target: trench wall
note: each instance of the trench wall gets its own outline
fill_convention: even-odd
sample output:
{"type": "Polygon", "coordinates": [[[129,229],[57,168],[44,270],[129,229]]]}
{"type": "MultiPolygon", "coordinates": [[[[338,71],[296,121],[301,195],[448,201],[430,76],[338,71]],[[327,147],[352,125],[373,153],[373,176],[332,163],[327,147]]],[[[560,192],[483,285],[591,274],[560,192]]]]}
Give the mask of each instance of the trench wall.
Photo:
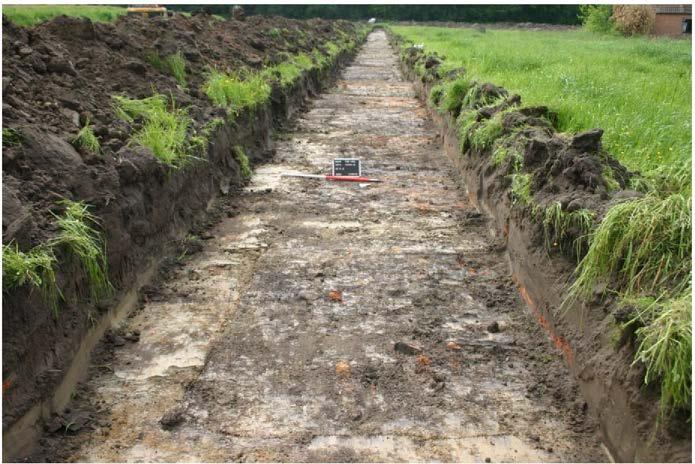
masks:
{"type": "MultiPolygon", "coordinates": [[[[629,342],[616,346],[614,337],[616,325],[607,304],[591,304],[577,303],[561,309],[575,265],[561,256],[549,254],[539,240],[539,222],[527,211],[516,207],[508,190],[500,190],[498,183],[494,182],[488,159],[470,149],[463,154],[457,120],[449,113],[443,114],[428,104],[428,95],[440,79],[423,79],[416,71],[412,62],[401,55],[401,69],[406,78],[412,81],[419,98],[424,102],[442,137],[444,149],[467,187],[469,197],[491,220],[491,233],[504,239],[512,277],[529,309],[557,349],[561,351],[572,374],[577,380],[589,411],[599,422],[602,441],[616,462],[691,462],[691,442],[689,424],[657,428],[659,396],[657,390],[643,385],[644,373],[642,366],[633,365],[634,352],[629,342]]],[[[400,52],[399,37],[390,37],[396,52],[400,52]]]]}
{"type": "MultiPolygon", "coordinates": [[[[56,319],[42,300],[39,292],[23,289],[4,296],[3,322],[6,327],[25,327],[23,331],[4,335],[3,386],[3,460],[16,460],[31,453],[42,432],[43,423],[66,406],[74,387],[85,375],[91,351],[108,328],[125,317],[138,304],[138,291],[150,281],[160,260],[174,249],[193,227],[205,225],[208,209],[215,196],[232,193],[245,182],[233,148],[242,146],[253,166],[273,156],[271,132],[300,109],[309,97],[314,96],[336,79],[341,68],[350,62],[356,52],[356,48],[343,50],[323,69],[317,68],[307,71],[291,86],[273,88],[270,100],[258,108],[239,114],[234,120],[218,127],[210,138],[206,160],[194,163],[180,170],[169,169],[151,156],[145,156],[137,147],[125,152],[118,164],[106,166],[97,182],[110,184],[118,193],[108,201],[96,205],[94,213],[101,219],[107,247],[110,280],[119,290],[115,296],[94,306],[83,298],[87,284],[76,264],[61,265],[57,272],[57,279],[66,301],[75,303],[62,307],[56,319]]],[[[80,159],[72,146],[35,129],[24,134],[28,148],[55,147],[55,161],[80,159]]],[[[79,165],[58,166],[71,175],[77,191],[98,189],[81,175],[79,165]]],[[[59,263],[70,262],[58,257],[59,263]]]]}

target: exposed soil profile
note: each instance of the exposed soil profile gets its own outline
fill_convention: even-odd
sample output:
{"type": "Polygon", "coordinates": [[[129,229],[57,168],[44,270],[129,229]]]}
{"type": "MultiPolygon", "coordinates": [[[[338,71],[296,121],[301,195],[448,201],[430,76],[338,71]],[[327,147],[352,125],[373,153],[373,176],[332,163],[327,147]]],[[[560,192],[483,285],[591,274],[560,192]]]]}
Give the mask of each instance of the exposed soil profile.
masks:
{"type": "MultiPolygon", "coordinates": [[[[529,107],[522,105],[522,98],[490,83],[474,83],[476,91],[466,110],[473,128],[489,128],[499,121],[495,136],[503,141],[505,158],[499,160],[491,150],[493,140],[475,140],[475,135],[485,131],[464,130],[458,114],[443,113],[431,107],[429,113],[436,122],[446,151],[468,189],[472,201],[491,218],[491,229],[504,243],[509,259],[513,279],[531,311],[564,356],[593,415],[599,421],[602,440],[617,461],[689,462],[691,453],[690,425],[683,413],[660,418],[658,392],[655,386],[644,386],[644,365],[634,363],[634,347],[629,334],[616,339],[616,321],[621,321],[621,311],[612,295],[603,295],[605,289],[595,288],[592,301],[564,304],[568,285],[576,265],[576,244],[586,232],[574,224],[565,230],[562,237],[549,236],[543,220],[533,209],[557,204],[567,212],[590,211],[598,218],[616,203],[644,195],[628,188],[628,180],[633,174],[601,148],[602,129],[596,129],[571,135],[558,133],[554,126],[555,115],[544,106],[529,107]],[[526,180],[525,190],[514,184],[515,177],[526,180]],[[523,166],[523,174],[517,169],[518,164],[523,166]]],[[[446,77],[439,74],[440,58],[410,46],[401,55],[401,65],[405,75],[414,82],[421,99],[432,103],[432,90],[446,77]]]]}
{"type": "MultiPolygon", "coordinates": [[[[651,437],[656,393],[639,389],[640,377],[625,343],[616,349],[605,336],[607,307],[596,303],[588,312],[557,318],[558,280],[572,270],[568,262],[544,252],[544,235],[523,210],[513,207],[505,172],[510,162],[492,165],[468,144],[465,159],[456,126],[421,102],[436,81],[437,60],[415,50],[399,58],[383,29],[366,36],[348,22],[255,17],[223,21],[203,14],[160,19],[124,18],[110,25],[61,17],[28,30],[3,20],[3,127],[18,130],[19,143],[3,146],[3,241],[28,249],[53,237],[64,197],[89,203],[103,230],[114,296],[96,304],[88,298],[88,283],[77,263],[62,255],[56,277],[64,298],[56,319],[38,292],[24,288],[3,296],[3,455],[27,462],[228,461],[359,462],[409,461],[510,462],[605,462],[611,459],[689,461],[690,437],[670,425],[651,437]],[[210,136],[203,161],[173,169],[128,140],[141,122],[126,123],[115,115],[112,94],[142,98],[165,93],[192,117],[188,136],[203,135],[210,120],[223,119],[210,136]],[[288,86],[275,81],[268,102],[232,117],[200,90],[212,68],[261,70],[301,53],[314,56],[318,52],[328,63],[310,68],[288,86]],[[384,181],[370,185],[282,177],[288,173],[327,174],[334,158],[361,158],[365,175],[384,181]],[[187,62],[186,85],[151,64],[152,50],[162,57],[180,54],[187,62]],[[99,155],[75,148],[69,141],[88,122],[103,144],[99,155]],[[433,80],[410,82],[418,65],[425,66],[433,80]],[[238,152],[243,149],[255,171],[249,179],[238,152]]],[[[539,198],[607,206],[626,191],[610,192],[603,173],[607,164],[621,189],[631,174],[615,161],[599,159],[601,130],[566,137],[556,133],[547,107],[509,111],[502,130],[525,124],[529,147],[523,161],[545,175],[533,187],[539,198]]],[[[476,98],[503,98],[500,107],[482,109],[478,119],[489,119],[521,100],[499,87],[485,83],[476,98]]]]}
{"type": "Polygon", "coordinates": [[[56,318],[39,293],[26,286],[4,295],[3,328],[3,434],[34,407],[31,417],[45,416],[69,397],[69,391],[59,403],[37,409],[69,375],[72,359],[86,354],[80,346],[86,333],[94,333],[124,299],[134,297],[122,294],[147,274],[153,260],[176,245],[196,222],[205,221],[205,211],[214,196],[232,191],[244,182],[244,173],[237,154],[242,149],[252,165],[273,155],[271,132],[330,80],[336,67],[346,60],[358,39],[354,25],[346,22],[253,17],[243,21],[220,21],[204,14],[150,20],[127,16],[110,25],[62,16],[32,28],[17,27],[3,17],[3,129],[16,133],[17,141],[4,136],[3,159],[3,242],[27,251],[56,235],[56,214],[61,214],[63,198],[85,202],[98,219],[104,235],[110,280],[119,292],[95,305],[89,298],[89,285],[78,264],[58,250],[56,280],[63,298],[56,318]],[[190,120],[187,137],[204,134],[209,138],[201,155],[207,161],[195,162],[175,171],[129,139],[142,122],[126,123],[116,115],[113,94],[143,99],[156,93],[167,96],[179,108],[185,108],[190,120]],[[270,100],[251,110],[243,110],[224,123],[228,111],[212,104],[201,88],[210,69],[252,72],[302,53],[325,57],[325,63],[304,72],[290,84],[273,82],[270,100]],[[164,57],[179,54],[186,61],[186,85],[182,85],[168,72],[152,66],[152,54],[164,57]],[[81,127],[89,124],[102,143],[98,154],[76,148],[70,143],[81,127]],[[223,122],[208,130],[209,122],[217,120],[223,122]]]}
{"type": "Polygon", "coordinates": [[[402,79],[384,31],[376,31],[333,89],[312,101],[277,140],[275,158],[257,169],[249,186],[215,201],[216,226],[201,232],[159,270],[155,281],[143,290],[137,310],[107,335],[92,357],[88,379],[81,384],[67,410],[50,421],[32,461],[83,461],[404,461],[423,460],[472,461],[606,461],[586,405],[557,351],[525,308],[509,275],[502,242],[489,238],[487,220],[468,199],[421,104],[415,98],[411,84],[402,79]],[[326,173],[335,157],[360,157],[365,174],[385,181],[380,184],[364,185],[284,178],[281,173],[326,173]]]}

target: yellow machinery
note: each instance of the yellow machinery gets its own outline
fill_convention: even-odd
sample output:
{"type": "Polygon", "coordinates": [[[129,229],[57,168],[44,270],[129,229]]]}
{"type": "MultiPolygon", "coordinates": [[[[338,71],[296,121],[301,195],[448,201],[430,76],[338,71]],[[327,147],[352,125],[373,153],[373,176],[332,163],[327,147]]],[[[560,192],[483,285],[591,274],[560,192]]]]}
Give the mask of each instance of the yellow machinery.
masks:
{"type": "Polygon", "coordinates": [[[161,16],[167,16],[167,8],[157,5],[132,5],[127,8],[127,15],[135,15],[140,14],[146,17],[161,16]]]}

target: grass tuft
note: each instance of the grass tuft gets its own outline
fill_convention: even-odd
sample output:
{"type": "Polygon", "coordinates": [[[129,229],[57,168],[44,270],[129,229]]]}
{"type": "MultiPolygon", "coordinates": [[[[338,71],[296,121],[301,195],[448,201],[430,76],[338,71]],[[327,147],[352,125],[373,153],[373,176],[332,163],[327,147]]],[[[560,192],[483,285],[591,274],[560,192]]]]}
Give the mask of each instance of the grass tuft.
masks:
{"type": "Polygon", "coordinates": [[[175,54],[166,57],[164,61],[169,71],[174,77],[176,79],[180,86],[185,87],[187,82],[186,79],[186,62],[183,56],[180,51],[175,54]]]}
{"type": "Polygon", "coordinates": [[[67,200],[62,202],[65,206],[65,213],[61,216],[56,216],[59,230],[58,235],[49,242],[51,247],[62,247],[78,260],[87,278],[92,301],[97,301],[111,293],[112,287],[108,277],[108,267],[106,258],[104,242],[100,233],[95,230],[99,223],[97,217],[91,214],[84,203],[67,200]]]}
{"type": "Polygon", "coordinates": [[[678,193],[662,197],[656,194],[648,194],[641,198],[618,204],[609,209],[604,218],[590,237],[590,245],[586,255],[579,264],[576,273],[577,277],[570,289],[569,298],[589,298],[598,284],[607,284],[618,291],[633,294],[659,294],[670,288],[676,293],[683,291],[690,285],[691,271],[690,265],[692,221],[691,210],[691,198],[678,193]]]}
{"type": "Polygon", "coordinates": [[[477,112],[473,110],[466,111],[461,111],[457,119],[459,142],[460,143],[459,148],[462,154],[466,152],[470,142],[470,137],[473,129],[477,122],[477,112]]]}
{"type": "Polygon", "coordinates": [[[233,151],[235,160],[237,161],[240,167],[241,174],[244,179],[247,179],[251,177],[252,173],[249,160],[242,146],[236,145],[238,146],[234,146],[233,151]]]}
{"type": "Polygon", "coordinates": [[[641,310],[629,324],[637,322],[642,326],[635,333],[639,344],[636,351],[635,362],[642,362],[646,367],[645,384],[659,381],[661,393],[660,407],[662,414],[672,412],[677,409],[687,409],[691,407],[692,389],[692,376],[691,372],[692,356],[692,313],[691,309],[692,291],[689,289],[678,297],[651,304],[641,310]]]}
{"type": "Polygon", "coordinates": [[[545,210],[543,220],[543,225],[546,248],[550,251],[557,248],[566,253],[574,253],[574,257],[580,257],[587,247],[589,235],[594,225],[595,215],[593,211],[582,209],[570,212],[564,211],[560,202],[555,202],[545,210]],[[568,243],[570,237],[570,233],[575,237],[573,241],[568,243]]]}
{"type": "Polygon", "coordinates": [[[9,291],[26,285],[30,285],[39,289],[44,300],[52,311],[57,318],[60,293],[57,285],[54,267],[56,262],[55,256],[51,248],[43,246],[36,247],[26,253],[19,250],[16,243],[12,242],[3,246],[2,266],[3,274],[3,291],[9,291]]]}
{"type": "Polygon", "coordinates": [[[532,178],[531,174],[516,172],[510,175],[511,179],[511,189],[512,199],[514,204],[531,205],[533,201],[531,194],[531,182],[532,178]]]}
{"type": "Polygon", "coordinates": [[[297,81],[304,71],[311,69],[314,65],[314,62],[310,56],[302,53],[288,58],[286,61],[277,65],[265,68],[260,74],[264,79],[269,80],[277,78],[283,87],[289,87],[297,81]]]}
{"type": "Polygon", "coordinates": [[[127,122],[133,123],[136,119],[142,120],[143,124],[141,128],[132,135],[131,140],[137,144],[151,150],[154,156],[164,163],[175,168],[179,168],[185,165],[190,159],[186,141],[188,129],[191,122],[186,110],[173,107],[171,110],[167,109],[166,97],[158,93],[153,96],[138,100],[132,99],[122,96],[113,96],[115,103],[115,109],[117,116],[127,122]]]}
{"type": "Polygon", "coordinates": [[[213,103],[219,106],[226,107],[232,115],[238,115],[243,109],[251,109],[265,102],[270,96],[271,88],[262,76],[258,74],[251,75],[246,78],[242,78],[239,74],[230,74],[221,72],[217,70],[212,70],[203,86],[203,90],[213,103]]]}
{"type": "Polygon", "coordinates": [[[19,130],[10,128],[2,128],[2,146],[17,146],[21,144],[22,138],[21,132],[19,130]]]}
{"type": "Polygon", "coordinates": [[[502,134],[503,127],[501,119],[497,114],[494,117],[481,122],[469,136],[471,145],[472,147],[481,152],[492,147],[496,139],[502,134]]]}
{"type": "Polygon", "coordinates": [[[463,77],[459,77],[451,81],[433,87],[430,97],[430,103],[437,107],[440,112],[448,112],[457,117],[462,108],[463,102],[467,94],[474,85],[474,83],[463,77]]]}
{"type": "Polygon", "coordinates": [[[71,141],[72,145],[78,149],[83,149],[91,153],[98,154],[100,151],[100,143],[89,123],[91,122],[87,119],[84,126],[71,141]]]}
{"type": "Polygon", "coordinates": [[[182,87],[186,87],[186,62],[181,52],[180,51],[165,58],[162,58],[156,50],[148,50],[145,54],[145,58],[154,68],[163,73],[168,73],[174,76],[177,81],[182,87]]]}

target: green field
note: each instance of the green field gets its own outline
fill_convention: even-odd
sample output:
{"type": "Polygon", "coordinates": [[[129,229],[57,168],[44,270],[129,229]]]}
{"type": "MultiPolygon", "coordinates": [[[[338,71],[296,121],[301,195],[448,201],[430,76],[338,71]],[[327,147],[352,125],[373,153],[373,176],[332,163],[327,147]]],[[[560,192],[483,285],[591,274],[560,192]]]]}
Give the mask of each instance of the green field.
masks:
{"type": "Polygon", "coordinates": [[[116,20],[118,17],[126,14],[126,9],[123,7],[115,6],[67,5],[3,5],[2,9],[2,13],[8,17],[13,23],[23,26],[31,26],[58,16],[62,15],[85,18],[100,22],[108,22],[116,20]]]}
{"type": "Polygon", "coordinates": [[[662,165],[680,161],[689,163],[691,154],[691,42],[684,40],[632,38],[599,35],[583,31],[551,32],[547,31],[491,30],[481,33],[471,29],[393,26],[392,30],[414,44],[423,43],[427,51],[434,51],[446,57],[444,69],[463,67],[471,78],[494,83],[522,96],[522,102],[527,105],[547,105],[559,113],[559,130],[573,132],[598,127],[605,129],[604,146],[629,168],[645,172],[662,165]]]}

